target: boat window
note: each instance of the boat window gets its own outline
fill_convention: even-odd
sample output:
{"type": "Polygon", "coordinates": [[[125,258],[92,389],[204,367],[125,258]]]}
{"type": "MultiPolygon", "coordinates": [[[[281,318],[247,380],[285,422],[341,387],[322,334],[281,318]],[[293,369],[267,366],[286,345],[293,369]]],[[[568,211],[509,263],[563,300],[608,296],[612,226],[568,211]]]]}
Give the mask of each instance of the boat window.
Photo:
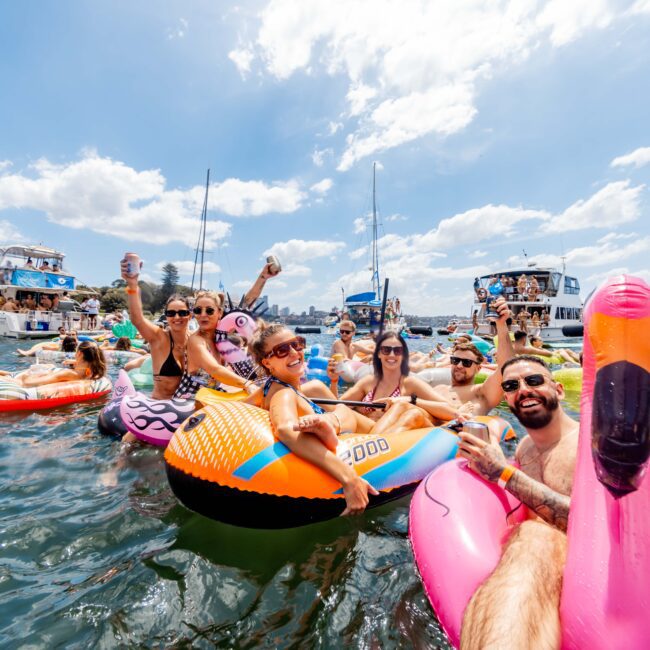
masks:
{"type": "Polygon", "coordinates": [[[547,295],[552,296],[556,296],[558,292],[560,286],[561,274],[559,273],[551,273],[549,279],[549,286],[547,291],[547,295]]]}
{"type": "Polygon", "coordinates": [[[578,295],[580,290],[579,284],[577,278],[573,278],[566,275],[564,285],[564,293],[572,295],[578,295]]]}

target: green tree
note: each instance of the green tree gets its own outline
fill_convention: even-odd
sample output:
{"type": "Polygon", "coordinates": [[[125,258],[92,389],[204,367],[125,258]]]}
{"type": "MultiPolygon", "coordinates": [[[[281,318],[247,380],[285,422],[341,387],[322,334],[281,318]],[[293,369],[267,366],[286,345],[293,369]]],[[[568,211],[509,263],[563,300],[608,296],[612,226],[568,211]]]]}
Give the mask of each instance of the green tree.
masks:
{"type": "Polygon", "coordinates": [[[160,295],[161,303],[164,303],[176,290],[179,280],[179,273],[177,267],[172,263],[166,263],[162,269],[162,284],[160,290],[160,295]]]}
{"type": "Polygon", "coordinates": [[[115,280],[110,285],[114,288],[123,288],[127,287],[125,279],[120,278],[115,280]]]}
{"type": "Polygon", "coordinates": [[[107,312],[120,311],[127,307],[127,302],[126,295],[123,289],[113,288],[109,288],[101,297],[101,308],[107,312]]]}

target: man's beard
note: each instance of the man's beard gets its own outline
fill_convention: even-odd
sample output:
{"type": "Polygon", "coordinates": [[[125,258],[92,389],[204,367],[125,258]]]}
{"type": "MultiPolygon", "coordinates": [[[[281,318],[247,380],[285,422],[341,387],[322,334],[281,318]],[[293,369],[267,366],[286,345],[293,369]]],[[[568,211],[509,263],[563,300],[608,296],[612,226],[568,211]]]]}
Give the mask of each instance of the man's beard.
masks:
{"type": "Polygon", "coordinates": [[[546,407],[534,413],[528,412],[528,409],[521,409],[518,405],[519,402],[529,398],[523,398],[517,401],[517,405],[509,408],[518,419],[524,427],[535,430],[546,427],[550,423],[554,412],[559,408],[559,401],[555,393],[552,397],[548,398],[537,394],[535,398],[541,400],[541,406],[546,407]]]}
{"type": "Polygon", "coordinates": [[[452,368],[451,376],[451,380],[452,386],[465,386],[474,384],[475,376],[469,377],[463,373],[461,380],[457,379],[452,368]]]}

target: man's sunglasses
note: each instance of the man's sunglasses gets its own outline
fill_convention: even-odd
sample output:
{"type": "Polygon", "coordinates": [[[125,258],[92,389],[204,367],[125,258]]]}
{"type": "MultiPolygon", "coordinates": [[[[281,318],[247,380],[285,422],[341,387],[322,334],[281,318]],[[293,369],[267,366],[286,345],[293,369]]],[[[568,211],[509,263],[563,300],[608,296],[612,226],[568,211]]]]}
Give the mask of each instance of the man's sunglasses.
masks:
{"type": "Polygon", "coordinates": [[[178,316],[182,318],[188,317],[190,315],[190,311],[187,309],[173,310],[175,309],[169,309],[165,311],[165,316],[168,318],[172,318],[178,316]]]}
{"type": "Polygon", "coordinates": [[[340,332],[340,334],[352,334],[353,332],[353,330],[339,330],[340,332]]]}
{"type": "Polygon", "coordinates": [[[299,336],[294,339],[274,346],[270,352],[266,354],[266,359],[274,356],[280,359],[287,357],[292,349],[297,352],[300,352],[304,350],[306,346],[306,341],[304,337],[299,336]]]}
{"type": "Polygon", "coordinates": [[[215,313],[216,309],[212,307],[194,307],[192,311],[196,315],[201,315],[205,310],[205,312],[208,316],[212,316],[215,313]]]}
{"type": "MultiPolygon", "coordinates": [[[[547,378],[542,374],[536,373],[524,377],[523,380],[528,387],[538,387],[544,384],[547,378]]],[[[509,380],[501,381],[501,387],[505,393],[511,393],[517,391],[520,387],[520,379],[513,379],[509,380]]]]}
{"type": "Polygon", "coordinates": [[[392,352],[396,357],[402,356],[403,352],[402,346],[392,346],[382,345],[379,349],[380,353],[388,357],[392,352]]]}
{"type": "Polygon", "coordinates": [[[470,368],[474,364],[480,365],[478,361],[473,360],[469,359],[461,358],[454,356],[450,356],[450,363],[455,366],[461,363],[464,368],[470,368]]]}

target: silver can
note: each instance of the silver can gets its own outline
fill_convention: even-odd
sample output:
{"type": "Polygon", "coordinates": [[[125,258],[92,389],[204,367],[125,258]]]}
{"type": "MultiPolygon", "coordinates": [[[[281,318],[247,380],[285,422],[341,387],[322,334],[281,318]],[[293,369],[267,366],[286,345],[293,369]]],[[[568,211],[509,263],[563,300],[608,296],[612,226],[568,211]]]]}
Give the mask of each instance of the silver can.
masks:
{"type": "Polygon", "coordinates": [[[273,275],[277,275],[282,269],[280,262],[276,256],[271,255],[267,257],[266,261],[269,265],[269,272],[273,275]]]}
{"type": "Polygon", "coordinates": [[[490,441],[489,431],[488,426],[482,423],[469,421],[463,424],[463,431],[469,433],[486,442],[490,441]]]}
{"type": "Polygon", "coordinates": [[[128,277],[137,277],[140,273],[141,265],[141,261],[139,256],[135,253],[126,253],[124,257],[126,261],[127,265],[126,273],[128,277]]]}

